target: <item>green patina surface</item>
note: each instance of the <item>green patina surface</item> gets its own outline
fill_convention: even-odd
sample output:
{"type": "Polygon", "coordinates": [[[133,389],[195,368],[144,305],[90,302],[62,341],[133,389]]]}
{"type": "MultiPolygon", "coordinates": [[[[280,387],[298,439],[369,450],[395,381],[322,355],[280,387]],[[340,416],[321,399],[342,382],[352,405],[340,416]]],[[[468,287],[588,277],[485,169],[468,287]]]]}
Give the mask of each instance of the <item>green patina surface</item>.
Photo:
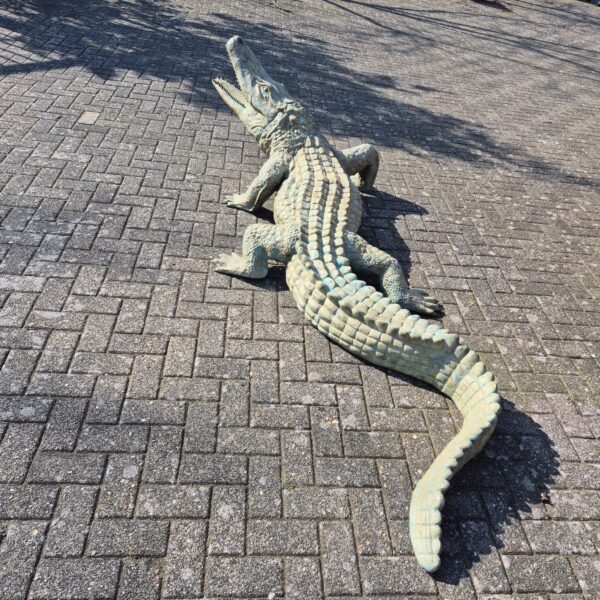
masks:
{"type": "Polygon", "coordinates": [[[277,190],[274,207],[275,225],[259,224],[250,225],[244,235],[242,254],[223,255],[215,261],[217,271],[250,278],[266,277],[269,259],[287,263],[287,282],[299,308],[316,328],[340,346],[372,363],[421,379],[450,397],[463,415],[463,426],[428,469],[413,491],[409,517],[410,535],[417,560],[424,569],[433,573],[440,565],[440,524],[445,492],[453,475],[482,448],[494,429],[501,403],[496,384],[477,354],[464,345],[456,335],[413,313],[432,316],[440,312],[440,304],[423,290],[409,289],[398,261],[358,236],[362,209],[360,190],[372,187],[380,164],[377,151],[367,143],[343,152],[333,148],[321,134],[315,121],[298,102],[292,99],[284,86],[270,77],[241,37],[231,37],[226,46],[240,87],[218,78],[213,84],[230,108],[235,112],[269,158],[245,193],[228,198],[228,205],[254,212],[277,190]],[[368,273],[379,278],[384,294],[360,279],[356,273],[368,273]]]}

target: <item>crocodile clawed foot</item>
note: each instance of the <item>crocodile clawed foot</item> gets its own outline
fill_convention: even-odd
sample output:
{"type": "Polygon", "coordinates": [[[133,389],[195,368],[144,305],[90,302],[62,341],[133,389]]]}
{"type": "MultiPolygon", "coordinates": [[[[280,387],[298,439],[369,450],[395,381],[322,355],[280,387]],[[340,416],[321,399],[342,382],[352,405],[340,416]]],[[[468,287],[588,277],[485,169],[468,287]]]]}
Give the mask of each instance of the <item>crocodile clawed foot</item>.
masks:
{"type": "Polygon", "coordinates": [[[229,255],[221,255],[213,260],[217,272],[233,275],[236,275],[247,278],[256,279],[260,279],[266,277],[268,271],[267,267],[263,270],[257,269],[252,269],[244,259],[243,257],[234,253],[229,255]]]}
{"type": "Polygon", "coordinates": [[[417,288],[413,288],[408,293],[408,299],[403,304],[404,307],[412,311],[428,316],[439,316],[442,314],[443,310],[442,304],[435,298],[429,295],[427,291],[417,288]]]}
{"type": "Polygon", "coordinates": [[[254,203],[249,204],[247,198],[242,194],[234,194],[226,197],[226,205],[229,207],[238,209],[243,210],[247,212],[252,212],[254,208],[254,203]]]}

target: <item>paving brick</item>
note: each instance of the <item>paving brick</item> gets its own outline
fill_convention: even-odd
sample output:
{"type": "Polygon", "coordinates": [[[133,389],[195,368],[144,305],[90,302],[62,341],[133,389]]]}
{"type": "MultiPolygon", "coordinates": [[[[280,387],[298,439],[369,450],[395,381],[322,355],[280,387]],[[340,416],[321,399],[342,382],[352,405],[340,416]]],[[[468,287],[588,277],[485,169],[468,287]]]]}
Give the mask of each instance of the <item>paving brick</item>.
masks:
{"type": "Polygon", "coordinates": [[[226,484],[245,484],[247,480],[247,458],[243,456],[226,455],[222,454],[212,455],[184,454],[180,470],[180,483],[226,484]]]}
{"type": "Polygon", "coordinates": [[[142,461],[141,456],[125,454],[110,455],[96,509],[96,516],[101,518],[132,517],[139,483],[142,461]]]}
{"type": "Polygon", "coordinates": [[[164,377],[161,382],[159,397],[169,400],[187,400],[216,401],[219,395],[220,382],[216,380],[197,378],[174,378],[164,377]]]}
{"type": "Polygon", "coordinates": [[[175,598],[192,596],[198,596],[202,594],[207,531],[206,522],[195,519],[175,521],[171,524],[163,588],[163,596],[169,598],[175,598]]]}
{"type": "Polygon", "coordinates": [[[355,457],[390,458],[404,458],[404,449],[399,434],[392,432],[357,432],[351,431],[344,434],[344,447],[346,456],[355,457]]]}
{"type": "Polygon", "coordinates": [[[92,398],[89,403],[86,418],[86,422],[91,423],[105,423],[114,424],[118,422],[127,384],[127,378],[123,376],[107,375],[101,375],[97,380],[92,398]]]}
{"type": "Polygon", "coordinates": [[[362,555],[391,555],[391,547],[383,502],[379,490],[371,489],[363,489],[361,490],[351,490],[349,495],[355,534],[357,552],[362,555]]]}
{"type": "Polygon", "coordinates": [[[252,597],[266,597],[270,594],[281,595],[283,586],[283,564],[280,559],[270,558],[215,558],[207,558],[206,569],[206,588],[205,593],[214,596],[230,596],[235,595],[242,589],[246,595],[252,597]]]}
{"type": "Polygon", "coordinates": [[[541,556],[512,555],[502,557],[513,588],[516,592],[555,592],[559,593],[572,592],[578,592],[580,588],[569,563],[565,557],[555,556],[541,556]]]}
{"type": "Polygon", "coordinates": [[[500,558],[493,546],[486,522],[479,521],[466,521],[460,523],[461,531],[467,551],[470,555],[479,557],[478,561],[474,563],[471,572],[475,589],[480,593],[498,593],[510,591],[510,586],[500,558]]]}
{"type": "Polygon", "coordinates": [[[118,560],[94,559],[42,559],[39,565],[31,589],[31,597],[40,600],[48,600],[58,597],[71,600],[78,598],[99,599],[112,596],[116,591],[119,574],[119,564],[118,560]]]}
{"type": "Polygon", "coordinates": [[[188,452],[214,452],[217,442],[217,432],[218,416],[217,405],[213,403],[206,403],[194,402],[189,404],[187,414],[185,430],[185,439],[184,450],[188,452]]]}
{"type": "Polygon", "coordinates": [[[184,425],[185,421],[185,406],[182,402],[174,406],[171,402],[160,400],[135,399],[128,399],[124,402],[121,414],[121,422],[124,424],[141,424],[164,425],[184,425]]]}
{"type": "Polygon", "coordinates": [[[24,422],[28,423],[45,422],[52,406],[52,400],[46,397],[26,397],[0,396],[0,417],[6,426],[10,422],[24,422]]]}
{"type": "Polygon", "coordinates": [[[19,519],[47,519],[51,517],[58,495],[58,491],[56,487],[46,486],[18,486],[8,484],[4,485],[0,485],[0,520],[19,519]]]}
{"type": "Polygon", "coordinates": [[[84,425],[79,437],[78,450],[82,451],[105,452],[144,452],[147,446],[148,432],[148,427],[140,425],[84,425]]]}
{"type": "Polygon", "coordinates": [[[338,385],[336,388],[341,422],[343,430],[362,430],[369,429],[369,423],[362,389],[358,386],[342,386],[338,385]]]}
{"type": "Polygon", "coordinates": [[[397,557],[363,557],[360,563],[364,589],[368,595],[404,594],[408,592],[420,594],[432,594],[436,593],[436,587],[433,579],[420,569],[413,558],[397,557]]]}
{"type": "Polygon", "coordinates": [[[315,522],[294,519],[274,520],[256,520],[252,519],[248,521],[247,536],[248,554],[265,555],[309,555],[318,553],[318,545],[317,526],[315,522]]]}
{"type": "Polygon", "coordinates": [[[33,375],[30,383],[27,388],[27,394],[34,395],[40,395],[49,394],[55,396],[64,396],[87,397],[91,396],[96,379],[93,375],[85,374],[60,374],[38,373],[33,375]]]}
{"type": "Polygon", "coordinates": [[[132,600],[154,600],[159,598],[161,577],[160,576],[160,565],[157,561],[141,558],[143,559],[130,559],[123,561],[118,590],[117,600],[125,599],[132,600]]]}
{"type": "Polygon", "coordinates": [[[144,518],[154,517],[159,518],[200,518],[208,516],[209,508],[209,488],[200,486],[190,485],[175,486],[165,485],[145,485],[140,488],[136,501],[136,516],[144,518]]]}
{"type": "Polygon", "coordinates": [[[313,466],[310,435],[308,432],[298,431],[285,431],[281,433],[282,455],[282,477],[283,485],[287,486],[296,485],[304,485],[313,483],[313,466]]]}
{"type": "Polygon", "coordinates": [[[591,519],[600,520],[600,492],[587,490],[554,490],[551,495],[552,499],[552,504],[547,507],[551,517],[554,519],[577,520],[587,520],[591,519]]]}
{"type": "Polygon", "coordinates": [[[320,523],[319,532],[323,556],[322,562],[324,585],[327,594],[357,595],[360,591],[361,587],[358,570],[358,563],[350,524],[342,521],[334,521],[327,523],[320,523]]]}
{"type": "Polygon", "coordinates": [[[286,559],[285,568],[285,597],[291,600],[316,600],[322,598],[322,587],[319,561],[313,558],[305,557],[290,557],[286,559]]]}
{"type": "Polygon", "coordinates": [[[247,426],[249,422],[249,385],[245,382],[224,382],[222,388],[221,393],[219,417],[219,422],[221,426],[226,427],[247,426]]]}
{"type": "Polygon", "coordinates": [[[82,399],[72,398],[74,399],[58,399],[55,403],[39,447],[43,450],[69,451],[74,449],[76,444],[87,406],[87,401],[82,399]]]}
{"type": "Polygon", "coordinates": [[[177,337],[175,336],[170,338],[167,354],[164,365],[163,374],[166,376],[186,376],[188,377],[192,375],[196,343],[195,339],[186,337],[177,337]]]}
{"type": "MultiPolygon", "coordinates": [[[[104,353],[108,347],[110,339],[115,323],[116,318],[112,315],[93,314],[88,316],[84,329],[79,341],[78,348],[79,352],[104,353]]],[[[93,359],[112,359],[112,355],[106,355],[102,354],[99,356],[80,356],[76,357],[79,363],[80,371],[88,372],[89,367],[93,365],[93,359]]]]}
{"type": "Polygon", "coordinates": [[[129,386],[127,392],[127,396],[133,398],[156,398],[160,382],[160,377],[163,361],[162,356],[144,355],[140,355],[135,357],[131,374],[129,386]]]}
{"type": "Polygon", "coordinates": [[[589,556],[591,557],[575,557],[573,565],[577,578],[578,583],[584,593],[584,597],[592,598],[597,592],[600,587],[600,572],[598,566],[598,558],[589,556]]]}
{"type": "Polygon", "coordinates": [[[257,427],[287,429],[309,429],[309,415],[307,407],[299,406],[265,405],[256,405],[252,407],[251,424],[252,427],[257,427]]]}
{"type": "Polygon", "coordinates": [[[8,524],[0,546],[0,598],[8,600],[26,599],[29,584],[35,570],[38,556],[43,545],[46,523],[42,521],[15,521],[8,524]]]}
{"type": "Polygon", "coordinates": [[[97,491],[94,487],[82,486],[66,486],[62,488],[58,505],[53,517],[44,547],[44,556],[62,558],[82,556],[86,541],[90,523],[96,503],[97,491]]]}
{"type": "Polygon", "coordinates": [[[354,487],[377,486],[379,483],[375,461],[371,459],[324,458],[316,458],[315,463],[316,481],[318,485],[324,485],[354,487]]]}
{"type": "Polygon", "coordinates": [[[28,481],[32,483],[61,483],[98,484],[102,479],[106,462],[106,455],[93,453],[45,452],[38,452],[32,462],[28,474],[28,481]]]}
{"type": "Polygon", "coordinates": [[[90,531],[87,552],[90,556],[163,556],[166,552],[168,533],[168,523],[120,519],[95,520],[90,531]]]}
{"type": "MultiPolygon", "coordinates": [[[[275,403],[279,402],[279,392],[278,369],[276,361],[252,360],[250,373],[251,377],[251,400],[255,403],[275,403]]],[[[239,368],[237,372],[241,376],[243,363],[239,363],[239,368]]]]}
{"type": "Polygon", "coordinates": [[[313,450],[315,456],[342,456],[343,450],[340,428],[339,415],[335,407],[326,407],[316,406],[311,408],[311,423],[313,450]]]}
{"type": "Polygon", "coordinates": [[[335,390],[334,386],[330,384],[320,384],[296,382],[282,382],[280,388],[279,396],[282,403],[312,405],[333,405],[336,403],[335,390]]]}
{"type": "Polygon", "coordinates": [[[535,553],[570,554],[596,554],[595,548],[583,522],[539,521],[524,521],[523,526],[532,549],[535,553]]]}
{"type": "Polygon", "coordinates": [[[211,504],[211,515],[208,542],[208,553],[215,555],[243,555],[245,547],[245,530],[246,496],[244,488],[227,486],[229,487],[214,487],[211,504]]]}
{"type": "Polygon", "coordinates": [[[282,505],[281,488],[281,462],[279,457],[261,456],[255,456],[249,458],[248,491],[248,516],[252,518],[265,518],[281,516],[282,505]]]}
{"type": "Polygon", "coordinates": [[[79,340],[79,333],[66,331],[52,331],[49,336],[47,343],[37,366],[38,370],[50,372],[66,372],[76,347],[79,340]]]}
{"type": "Polygon", "coordinates": [[[0,371],[0,393],[5,394],[21,394],[27,387],[30,377],[36,363],[39,353],[33,350],[22,350],[12,349],[9,353],[0,371]]]}
{"type": "Polygon", "coordinates": [[[178,427],[156,426],[151,428],[150,436],[146,453],[143,476],[144,482],[151,483],[174,483],[176,479],[179,465],[183,434],[183,429],[178,427]]]}
{"type": "Polygon", "coordinates": [[[240,454],[261,454],[274,455],[279,454],[280,442],[278,432],[274,430],[253,428],[252,429],[240,428],[228,428],[220,427],[218,435],[218,450],[223,453],[240,454]]]}
{"type": "Polygon", "coordinates": [[[42,432],[42,426],[37,424],[19,423],[12,423],[8,427],[0,445],[0,481],[8,483],[23,481],[27,472],[42,432]]]}
{"type": "Polygon", "coordinates": [[[284,505],[284,516],[288,518],[327,519],[349,518],[349,509],[346,489],[341,488],[337,489],[333,488],[307,487],[306,488],[284,489],[283,495],[284,505]]]}

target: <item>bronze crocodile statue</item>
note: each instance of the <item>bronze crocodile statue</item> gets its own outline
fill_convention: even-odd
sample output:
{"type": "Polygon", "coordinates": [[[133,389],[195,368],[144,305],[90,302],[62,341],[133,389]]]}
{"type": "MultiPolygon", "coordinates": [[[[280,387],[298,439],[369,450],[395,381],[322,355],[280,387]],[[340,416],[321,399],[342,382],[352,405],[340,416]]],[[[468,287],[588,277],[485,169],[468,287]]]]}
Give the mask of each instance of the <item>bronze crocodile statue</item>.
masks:
{"type": "Polygon", "coordinates": [[[367,143],[345,151],[336,150],[323,136],[314,120],[298,102],[291,98],[284,85],[270,78],[246,43],[237,35],[226,46],[240,88],[219,77],[212,84],[269,157],[246,192],[228,198],[227,205],[252,212],[259,208],[275,190],[274,212],[275,224],[252,224],[244,232],[242,254],[223,255],[216,260],[216,271],[251,278],[266,277],[269,259],[286,263],[286,280],[298,306],[310,322],[335,343],[370,362],[424,380],[452,399],[463,415],[463,427],[438,456],[413,491],[409,515],[410,536],[418,563],[429,573],[440,567],[440,526],[444,495],[452,476],[481,449],[493,431],[500,408],[500,399],[494,379],[476,354],[455,335],[412,312],[432,316],[440,311],[439,303],[422,290],[409,289],[400,265],[393,257],[371,245],[356,233],[361,222],[361,190],[369,189],[374,183],[379,163],[378,152],[367,143]],[[356,272],[377,275],[385,295],[358,278],[356,272]]]}

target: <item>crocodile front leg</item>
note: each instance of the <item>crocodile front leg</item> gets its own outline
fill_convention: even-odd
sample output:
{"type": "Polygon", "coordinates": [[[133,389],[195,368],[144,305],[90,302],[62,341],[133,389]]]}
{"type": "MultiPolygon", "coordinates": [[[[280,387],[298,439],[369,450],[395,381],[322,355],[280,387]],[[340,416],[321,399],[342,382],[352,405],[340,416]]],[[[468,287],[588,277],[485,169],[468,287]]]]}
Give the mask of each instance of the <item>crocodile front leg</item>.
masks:
{"type": "Polygon", "coordinates": [[[228,206],[251,212],[260,208],[269,197],[279,186],[287,173],[287,164],[279,157],[275,155],[270,157],[262,166],[257,176],[252,182],[247,190],[241,194],[235,194],[227,197],[226,202],[228,206]]]}
{"type": "Polygon", "coordinates": [[[243,235],[242,256],[235,253],[228,255],[222,255],[215,259],[215,271],[255,279],[265,278],[268,273],[268,259],[287,262],[293,254],[298,236],[295,226],[282,225],[254,224],[248,227],[243,235]]]}
{"type": "Polygon", "coordinates": [[[367,191],[373,187],[378,170],[379,164],[379,154],[375,147],[369,144],[363,144],[344,150],[336,150],[336,154],[346,173],[351,176],[359,173],[359,179],[357,187],[362,191],[367,191]]]}
{"type": "Polygon", "coordinates": [[[430,316],[437,315],[442,311],[442,307],[438,300],[428,295],[426,291],[415,288],[409,289],[401,266],[392,256],[373,246],[356,233],[346,232],[345,250],[353,268],[357,270],[375,275],[379,278],[382,287],[388,297],[394,302],[411,311],[430,316]]]}

